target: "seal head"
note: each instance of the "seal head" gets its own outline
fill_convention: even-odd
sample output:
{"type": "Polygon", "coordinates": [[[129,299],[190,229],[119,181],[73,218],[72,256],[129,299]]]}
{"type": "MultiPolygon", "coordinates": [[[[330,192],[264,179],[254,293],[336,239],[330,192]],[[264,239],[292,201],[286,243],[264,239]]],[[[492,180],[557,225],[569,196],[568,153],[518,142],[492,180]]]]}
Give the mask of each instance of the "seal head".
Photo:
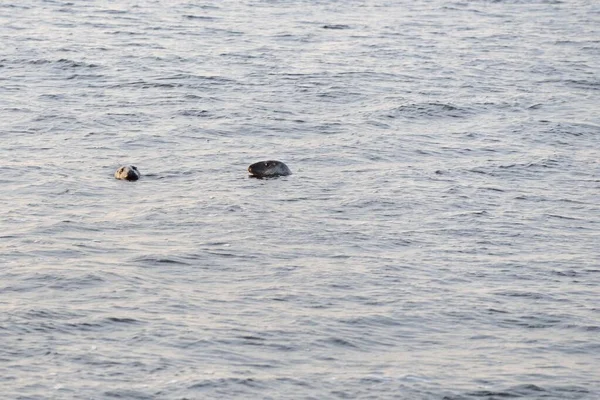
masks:
{"type": "Polygon", "coordinates": [[[137,181],[140,177],[141,175],[136,167],[132,165],[128,166],[123,166],[118,169],[117,170],[114,175],[116,179],[132,181],[137,181]]]}
{"type": "Polygon", "coordinates": [[[286,176],[291,174],[290,169],[282,162],[274,160],[269,160],[258,162],[253,164],[248,167],[248,171],[252,177],[261,178],[267,178],[281,176],[286,176]]]}

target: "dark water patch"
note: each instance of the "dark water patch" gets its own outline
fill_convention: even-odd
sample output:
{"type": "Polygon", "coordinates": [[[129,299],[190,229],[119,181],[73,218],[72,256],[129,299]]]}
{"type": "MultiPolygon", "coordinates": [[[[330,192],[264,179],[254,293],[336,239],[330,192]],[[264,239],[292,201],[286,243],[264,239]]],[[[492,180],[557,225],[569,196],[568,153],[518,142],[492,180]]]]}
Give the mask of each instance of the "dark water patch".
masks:
{"type": "Polygon", "coordinates": [[[66,312],[47,312],[33,311],[26,313],[17,313],[8,316],[8,321],[11,325],[5,325],[0,319],[0,327],[10,332],[25,333],[58,333],[66,335],[71,335],[81,331],[96,331],[101,329],[102,325],[98,323],[76,322],[86,317],[82,315],[66,312]]]}
{"type": "Polygon", "coordinates": [[[156,399],[155,395],[151,395],[137,390],[127,389],[111,389],[113,390],[104,391],[102,394],[104,397],[114,399],[137,399],[141,400],[152,399],[156,399]]]}
{"type": "Polygon", "coordinates": [[[344,30],[351,29],[351,27],[350,25],[340,24],[329,24],[321,26],[323,29],[338,30],[344,30]]]}
{"type": "MultiPolygon", "coordinates": [[[[99,14],[118,15],[129,15],[131,12],[131,10],[126,10],[108,9],[100,9],[94,11],[99,14]]],[[[134,18],[129,18],[132,19],[134,18]]]]}
{"type": "Polygon", "coordinates": [[[501,165],[498,165],[497,168],[502,169],[512,169],[517,168],[517,169],[521,168],[525,169],[540,168],[550,168],[560,166],[560,160],[552,158],[545,158],[540,160],[523,163],[513,163],[501,165]]]}
{"type": "Polygon", "coordinates": [[[223,8],[218,4],[207,4],[187,3],[184,8],[188,9],[192,9],[197,10],[195,9],[206,10],[220,10],[223,8]]]}
{"type": "Polygon", "coordinates": [[[359,92],[354,92],[346,90],[342,90],[331,88],[330,89],[317,94],[317,97],[325,100],[332,103],[348,104],[353,102],[357,102],[364,98],[363,94],[359,92]]]}
{"type": "Polygon", "coordinates": [[[104,324],[100,322],[66,322],[64,324],[65,330],[73,334],[80,332],[97,332],[108,329],[112,329],[110,325],[104,324]]]}
{"type": "Polygon", "coordinates": [[[68,59],[60,59],[55,63],[61,66],[63,68],[96,68],[101,67],[97,64],[89,63],[86,62],[76,61],[68,59]]]}
{"type": "Polygon", "coordinates": [[[137,320],[132,318],[122,317],[124,318],[114,317],[110,317],[106,319],[109,323],[126,324],[136,324],[140,322],[140,321],[137,320]]]}
{"type": "Polygon", "coordinates": [[[67,70],[70,69],[94,69],[102,67],[100,64],[92,63],[84,61],[78,61],[62,58],[57,60],[49,59],[18,59],[13,62],[19,64],[42,65],[49,65],[54,66],[58,68],[67,70]]]}
{"type": "Polygon", "coordinates": [[[178,112],[179,115],[193,117],[199,117],[204,118],[213,117],[213,115],[207,110],[190,109],[186,110],[183,110],[178,112]]]}
{"type": "Polygon", "coordinates": [[[583,331],[590,332],[600,332],[600,326],[596,325],[592,326],[589,326],[577,327],[577,329],[582,329],[583,331]]]}
{"type": "Polygon", "coordinates": [[[223,53],[219,54],[220,57],[224,57],[232,59],[243,60],[259,60],[261,59],[260,55],[257,55],[245,53],[225,52],[227,53],[223,53]]]}
{"type": "Polygon", "coordinates": [[[153,88],[168,89],[176,88],[184,86],[183,84],[179,83],[165,83],[142,81],[137,81],[133,82],[128,82],[124,83],[112,84],[107,87],[112,88],[134,88],[149,89],[153,88]]]}
{"type": "Polygon", "coordinates": [[[244,335],[246,336],[239,336],[239,338],[250,342],[261,342],[266,340],[266,339],[262,337],[249,335],[244,335]]]}
{"type": "Polygon", "coordinates": [[[469,393],[470,396],[479,397],[479,398],[484,397],[488,398],[492,397],[507,398],[515,398],[522,397],[525,395],[529,395],[533,393],[544,392],[545,390],[535,385],[523,385],[503,391],[494,391],[484,390],[476,391],[469,393]]]}
{"type": "Polygon", "coordinates": [[[582,80],[569,79],[561,80],[561,83],[563,83],[574,88],[580,89],[597,91],[600,90],[600,80],[588,80],[580,79],[582,80]]]}
{"type": "Polygon", "coordinates": [[[78,80],[76,79],[84,80],[97,79],[101,79],[105,77],[104,75],[92,74],[74,74],[64,78],[67,80],[78,80]]]}
{"type": "Polygon", "coordinates": [[[186,14],[186,15],[182,16],[186,19],[191,20],[213,21],[217,19],[217,18],[214,17],[197,15],[186,14]]]}
{"type": "Polygon", "coordinates": [[[23,318],[27,319],[36,320],[41,319],[58,320],[81,317],[82,315],[81,313],[77,313],[69,310],[63,310],[59,311],[50,309],[31,309],[26,311],[22,314],[23,318]]]}
{"type": "Polygon", "coordinates": [[[54,62],[52,60],[42,59],[35,59],[33,60],[21,60],[21,63],[36,65],[50,64],[54,62]]]}
{"type": "MultiPolygon", "coordinates": [[[[596,325],[583,325],[571,324],[567,324],[562,328],[567,329],[572,329],[577,331],[586,332],[600,332],[600,326],[596,325]]],[[[584,350],[582,351],[588,351],[588,349],[584,350]]],[[[590,346],[585,346],[586,348],[590,346]]]]}
{"type": "Polygon", "coordinates": [[[195,390],[199,389],[216,388],[224,389],[233,386],[238,386],[254,388],[265,388],[264,383],[260,381],[253,378],[217,378],[215,379],[207,379],[199,381],[189,386],[188,385],[188,389],[195,390]]]}
{"type": "Polygon", "coordinates": [[[552,273],[558,276],[563,277],[575,277],[579,276],[579,272],[574,270],[570,270],[558,271],[554,270],[556,271],[552,271],[552,273]]]}
{"type": "Polygon", "coordinates": [[[554,214],[545,214],[545,216],[552,218],[560,219],[565,220],[580,221],[584,221],[583,219],[575,217],[571,217],[562,215],[554,214]]]}
{"type": "Polygon", "coordinates": [[[16,4],[12,4],[0,4],[0,8],[14,8],[26,10],[30,9],[31,7],[23,5],[16,4]]]}
{"type": "Polygon", "coordinates": [[[505,190],[500,188],[494,187],[482,187],[478,189],[484,191],[498,192],[502,193],[506,191],[505,190]]]}
{"type": "Polygon", "coordinates": [[[298,378],[284,377],[277,377],[274,379],[278,382],[285,384],[289,384],[293,386],[304,388],[311,388],[315,387],[310,383],[312,382],[308,381],[302,380],[298,378]]]}
{"type": "MultiPolygon", "coordinates": [[[[222,35],[222,34],[226,35],[237,36],[243,36],[247,33],[243,31],[235,29],[227,29],[219,28],[207,27],[206,29],[205,27],[205,32],[209,34],[222,35]]],[[[188,35],[191,33],[187,32],[177,33],[179,34],[184,35],[188,35]]]]}

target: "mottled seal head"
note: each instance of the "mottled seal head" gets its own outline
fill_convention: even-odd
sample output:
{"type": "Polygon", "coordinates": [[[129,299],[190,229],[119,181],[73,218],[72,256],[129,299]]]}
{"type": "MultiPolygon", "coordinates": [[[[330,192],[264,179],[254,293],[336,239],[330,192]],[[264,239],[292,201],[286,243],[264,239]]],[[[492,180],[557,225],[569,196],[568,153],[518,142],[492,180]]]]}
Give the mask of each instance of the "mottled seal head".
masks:
{"type": "Polygon", "coordinates": [[[117,170],[114,175],[116,179],[126,180],[131,181],[135,181],[139,179],[141,175],[138,170],[136,166],[130,165],[132,166],[123,166],[118,169],[117,170]]]}
{"type": "Polygon", "coordinates": [[[248,171],[253,177],[260,178],[265,178],[290,175],[291,174],[290,170],[283,162],[272,160],[258,162],[253,164],[248,167],[248,171]]]}

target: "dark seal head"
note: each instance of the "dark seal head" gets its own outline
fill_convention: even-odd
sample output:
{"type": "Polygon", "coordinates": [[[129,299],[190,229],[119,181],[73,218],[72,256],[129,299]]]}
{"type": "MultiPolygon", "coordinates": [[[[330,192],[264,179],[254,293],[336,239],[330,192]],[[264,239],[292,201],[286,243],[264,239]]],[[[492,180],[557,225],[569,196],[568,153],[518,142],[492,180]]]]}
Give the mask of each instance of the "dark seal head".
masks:
{"type": "Polygon", "coordinates": [[[132,166],[123,166],[118,169],[117,170],[114,175],[116,179],[126,180],[131,181],[137,181],[140,177],[141,175],[138,170],[136,166],[130,165],[132,166]]]}
{"type": "Polygon", "coordinates": [[[260,178],[267,178],[281,176],[286,176],[291,174],[290,170],[283,162],[272,160],[258,162],[253,164],[248,167],[248,171],[253,177],[260,178]]]}

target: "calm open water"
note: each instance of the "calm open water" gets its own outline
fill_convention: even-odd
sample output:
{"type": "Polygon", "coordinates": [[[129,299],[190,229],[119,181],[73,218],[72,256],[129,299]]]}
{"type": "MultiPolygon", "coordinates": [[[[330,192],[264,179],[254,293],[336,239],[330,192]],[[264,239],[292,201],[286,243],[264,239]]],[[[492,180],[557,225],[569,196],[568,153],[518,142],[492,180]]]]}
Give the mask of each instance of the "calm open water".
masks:
{"type": "Polygon", "coordinates": [[[596,1],[458,1],[454,0],[292,1],[2,0],[0,4],[0,395],[2,399],[441,399],[449,400],[536,399],[599,399],[600,393],[600,6],[596,1]],[[248,179],[246,166],[263,159],[284,160],[295,174],[271,180],[248,179]],[[121,164],[135,164],[145,176],[137,182],[116,181],[111,175],[121,164]]]}

